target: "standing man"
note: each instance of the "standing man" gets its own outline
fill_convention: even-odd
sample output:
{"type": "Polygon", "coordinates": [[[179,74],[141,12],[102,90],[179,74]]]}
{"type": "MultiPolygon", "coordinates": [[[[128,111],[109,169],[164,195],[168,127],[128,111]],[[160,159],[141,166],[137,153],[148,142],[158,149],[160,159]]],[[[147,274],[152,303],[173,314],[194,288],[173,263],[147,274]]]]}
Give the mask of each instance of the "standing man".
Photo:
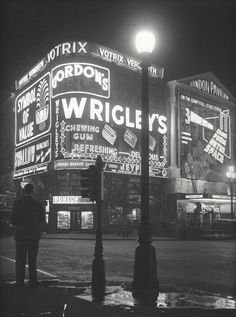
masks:
{"type": "Polygon", "coordinates": [[[29,281],[31,287],[36,287],[38,283],[37,275],[36,262],[37,258],[39,241],[41,236],[41,226],[45,221],[45,213],[44,208],[41,202],[32,197],[34,189],[32,184],[27,184],[24,188],[23,193],[23,197],[14,201],[13,211],[12,218],[12,223],[15,228],[16,254],[16,287],[24,287],[26,257],[28,256],[29,273],[29,281]]]}

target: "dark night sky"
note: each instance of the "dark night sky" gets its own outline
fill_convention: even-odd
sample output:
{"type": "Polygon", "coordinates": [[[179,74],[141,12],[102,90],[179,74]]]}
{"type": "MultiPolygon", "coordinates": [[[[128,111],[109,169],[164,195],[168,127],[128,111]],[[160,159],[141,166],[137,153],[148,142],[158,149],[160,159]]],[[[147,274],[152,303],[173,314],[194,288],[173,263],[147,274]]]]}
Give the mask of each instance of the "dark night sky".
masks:
{"type": "Polygon", "coordinates": [[[14,80],[20,78],[56,45],[65,41],[76,40],[85,40],[101,44],[115,50],[137,57],[134,46],[134,36],[140,25],[150,25],[158,35],[159,43],[153,55],[153,63],[165,67],[165,81],[186,77],[211,71],[236,98],[236,0],[152,0],[119,0],[111,1],[87,0],[81,1],[77,0],[2,0],[1,8],[1,100],[7,97],[14,89],[14,80]]]}

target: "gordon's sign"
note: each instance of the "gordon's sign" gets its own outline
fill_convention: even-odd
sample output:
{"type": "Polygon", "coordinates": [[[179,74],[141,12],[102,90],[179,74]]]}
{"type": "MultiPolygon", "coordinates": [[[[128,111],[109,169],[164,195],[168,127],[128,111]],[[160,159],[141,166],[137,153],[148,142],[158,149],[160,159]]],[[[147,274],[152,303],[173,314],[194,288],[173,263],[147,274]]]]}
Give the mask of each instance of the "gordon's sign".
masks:
{"type": "Polygon", "coordinates": [[[66,94],[73,92],[85,93],[93,95],[102,97],[109,98],[110,94],[110,76],[109,69],[94,64],[86,63],[66,63],[68,64],[63,64],[56,67],[52,70],[52,80],[53,98],[59,95],[66,94]]]}

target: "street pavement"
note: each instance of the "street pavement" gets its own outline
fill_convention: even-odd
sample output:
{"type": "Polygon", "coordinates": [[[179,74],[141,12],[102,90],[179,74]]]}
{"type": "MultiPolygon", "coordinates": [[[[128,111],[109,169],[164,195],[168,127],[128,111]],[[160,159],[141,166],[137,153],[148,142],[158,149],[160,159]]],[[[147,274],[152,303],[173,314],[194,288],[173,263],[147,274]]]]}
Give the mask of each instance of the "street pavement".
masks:
{"type": "MultiPolygon", "coordinates": [[[[91,293],[90,282],[80,282],[66,281],[57,280],[53,274],[46,275],[43,271],[39,272],[40,285],[38,288],[32,289],[27,286],[22,289],[16,289],[12,283],[14,280],[14,271],[15,263],[12,261],[8,261],[7,270],[6,274],[9,279],[1,282],[0,286],[1,296],[1,317],[12,317],[16,316],[33,317],[41,316],[86,317],[104,317],[108,316],[111,317],[129,316],[140,317],[144,316],[151,317],[157,316],[170,317],[174,316],[193,317],[226,317],[235,315],[236,302],[232,297],[225,298],[207,295],[203,293],[196,295],[184,293],[161,293],[158,299],[158,307],[151,307],[135,306],[131,294],[130,290],[119,289],[120,285],[113,286],[107,285],[105,299],[103,303],[96,303],[92,301],[91,293]],[[162,300],[169,297],[168,301],[162,300]]],[[[94,240],[96,235],[90,235],[66,234],[64,235],[44,235],[43,239],[89,239],[94,240]]],[[[104,240],[110,240],[123,239],[115,235],[105,235],[104,240]]],[[[128,239],[136,240],[136,236],[132,236],[128,239]]],[[[6,261],[3,256],[0,261],[6,261]]],[[[7,266],[4,266],[5,271],[7,266]]]]}
{"type": "MultiPolygon", "coordinates": [[[[139,306],[119,304],[113,305],[104,303],[98,303],[75,296],[70,290],[60,287],[50,287],[43,284],[37,288],[33,289],[26,287],[22,289],[15,289],[14,286],[5,283],[0,285],[1,297],[1,317],[12,317],[16,316],[33,317],[51,316],[58,317],[116,317],[131,317],[152,317],[156,316],[171,317],[225,317],[235,316],[235,308],[226,309],[222,308],[216,309],[208,308],[202,304],[199,308],[193,300],[191,307],[187,302],[183,301],[181,305],[177,307],[171,307],[167,308],[159,307],[155,307],[139,306]]],[[[202,302],[209,300],[209,297],[204,298],[202,294],[201,299],[202,302]]]]}

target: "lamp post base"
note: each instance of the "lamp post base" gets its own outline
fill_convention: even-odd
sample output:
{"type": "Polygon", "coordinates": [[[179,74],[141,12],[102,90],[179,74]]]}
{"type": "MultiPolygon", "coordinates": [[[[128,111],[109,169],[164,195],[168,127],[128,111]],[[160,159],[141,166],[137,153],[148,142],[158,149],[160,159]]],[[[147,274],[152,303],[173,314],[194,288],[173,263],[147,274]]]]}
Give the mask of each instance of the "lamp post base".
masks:
{"type": "Polygon", "coordinates": [[[146,243],[143,242],[136,248],[135,255],[134,280],[132,286],[132,295],[137,305],[156,306],[157,298],[159,294],[159,283],[157,275],[156,254],[155,248],[150,244],[147,239],[146,243]]]}
{"type": "Polygon", "coordinates": [[[102,302],[104,301],[105,293],[105,286],[106,282],[105,273],[105,263],[102,257],[100,257],[94,259],[92,265],[92,294],[93,302],[102,302]]]}

